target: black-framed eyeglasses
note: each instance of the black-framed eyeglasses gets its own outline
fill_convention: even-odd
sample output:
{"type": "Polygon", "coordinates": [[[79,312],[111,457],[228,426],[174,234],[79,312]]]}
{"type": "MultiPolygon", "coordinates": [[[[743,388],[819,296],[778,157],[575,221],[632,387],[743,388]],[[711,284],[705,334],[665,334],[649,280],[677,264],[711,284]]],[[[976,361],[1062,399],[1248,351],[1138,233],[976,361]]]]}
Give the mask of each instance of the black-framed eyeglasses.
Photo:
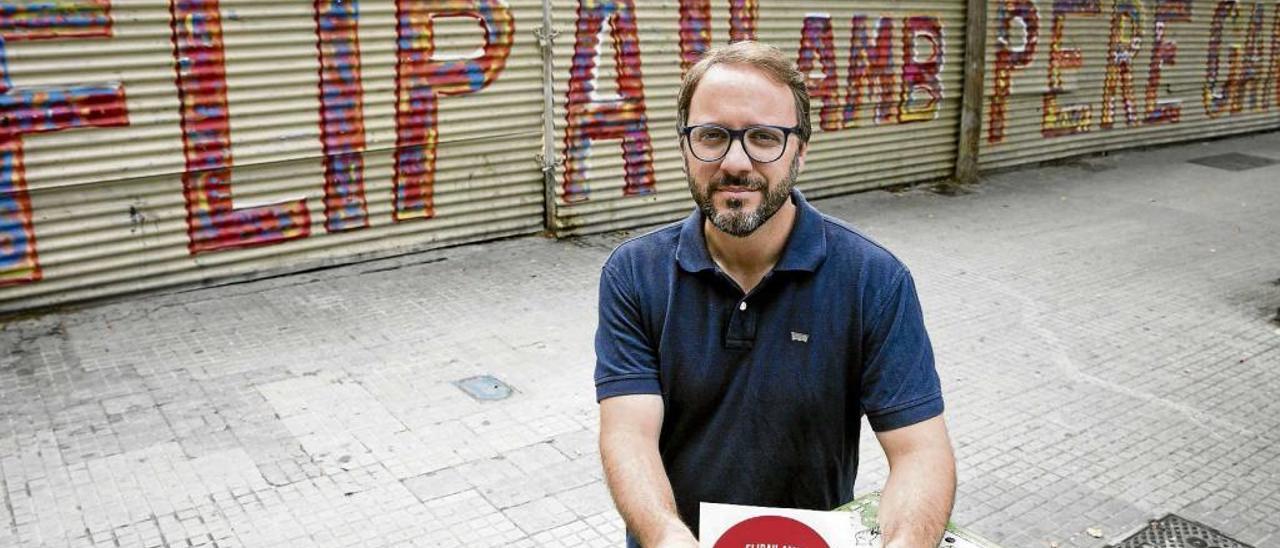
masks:
{"type": "Polygon", "coordinates": [[[726,156],[735,140],[740,142],[749,158],[758,163],[770,163],[776,161],[784,154],[790,135],[798,130],[798,126],[788,127],[768,125],[754,125],[735,130],[712,124],[702,124],[678,129],[687,142],[691,153],[699,160],[710,163],[719,161],[726,156]]]}

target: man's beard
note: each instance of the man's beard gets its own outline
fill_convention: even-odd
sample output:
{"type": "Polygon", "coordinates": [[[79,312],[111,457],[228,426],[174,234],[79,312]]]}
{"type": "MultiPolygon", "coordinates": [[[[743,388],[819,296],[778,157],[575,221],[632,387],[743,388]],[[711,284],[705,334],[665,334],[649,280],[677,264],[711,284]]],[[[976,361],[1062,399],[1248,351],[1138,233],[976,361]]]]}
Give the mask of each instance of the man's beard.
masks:
{"type": "Polygon", "coordinates": [[[718,229],[732,236],[745,237],[753,233],[769,220],[787,201],[798,174],[798,154],[792,161],[785,178],[771,188],[763,178],[747,178],[727,175],[708,184],[705,193],[699,191],[698,186],[686,168],[686,178],[695,202],[704,216],[718,229]],[[753,191],[763,191],[761,204],[753,211],[745,211],[743,201],[736,198],[727,199],[726,208],[723,212],[716,209],[713,199],[716,190],[726,187],[738,187],[753,191]]]}

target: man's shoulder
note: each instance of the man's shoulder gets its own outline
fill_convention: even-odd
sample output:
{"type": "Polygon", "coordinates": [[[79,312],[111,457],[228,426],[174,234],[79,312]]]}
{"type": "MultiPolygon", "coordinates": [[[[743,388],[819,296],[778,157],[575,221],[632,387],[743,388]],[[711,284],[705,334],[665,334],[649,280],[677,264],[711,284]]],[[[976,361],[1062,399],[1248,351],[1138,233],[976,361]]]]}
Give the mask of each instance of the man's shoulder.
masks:
{"type": "Polygon", "coordinates": [[[611,253],[605,262],[605,268],[611,268],[630,269],[638,265],[652,266],[666,260],[673,260],[676,250],[683,221],[677,221],[623,241],[611,253]]]}
{"type": "Polygon", "coordinates": [[[885,246],[844,221],[824,213],[822,215],[827,242],[829,259],[835,257],[847,264],[860,267],[859,270],[892,275],[908,271],[906,265],[891,251],[885,246]]]}

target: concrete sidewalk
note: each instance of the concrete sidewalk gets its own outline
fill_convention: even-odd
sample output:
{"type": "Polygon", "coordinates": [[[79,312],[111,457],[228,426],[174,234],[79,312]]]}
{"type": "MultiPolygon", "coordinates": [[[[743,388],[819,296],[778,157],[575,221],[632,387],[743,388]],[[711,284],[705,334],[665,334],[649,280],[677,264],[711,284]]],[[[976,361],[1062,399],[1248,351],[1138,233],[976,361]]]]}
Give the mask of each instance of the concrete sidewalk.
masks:
{"type": "MultiPolygon", "coordinates": [[[[0,329],[1,546],[618,546],[623,532],[601,480],[596,440],[592,339],[598,267],[623,234],[564,241],[528,238],[443,250],[251,283],[149,297],[6,320],[0,329]],[[499,402],[475,402],[452,382],[486,373],[513,385],[515,395],[499,402]]],[[[915,272],[938,360],[961,470],[955,520],[1009,547],[1100,546],[1169,511],[1205,523],[1258,548],[1280,545],[1280,329],[1280,164],[1235,173],[1186,162],[1229,151],[1280,159],[1280,133],[1272,133],[1124,154],[990,176],[971,193],[951,197],[925,191],[875,192],[815,202],[819,208],[854,224],[895,251],[915,272]]],[[[887,473],[882,454],[868,433],[857,491],[878,488],[887,473]]]]}

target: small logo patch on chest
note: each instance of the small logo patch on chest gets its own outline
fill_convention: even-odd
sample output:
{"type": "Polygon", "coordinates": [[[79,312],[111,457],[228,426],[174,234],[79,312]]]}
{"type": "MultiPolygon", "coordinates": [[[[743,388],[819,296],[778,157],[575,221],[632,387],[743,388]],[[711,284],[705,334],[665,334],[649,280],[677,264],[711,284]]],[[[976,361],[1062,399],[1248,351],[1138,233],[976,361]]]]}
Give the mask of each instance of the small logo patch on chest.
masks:
{"type": "Polygon", "coordinates": [[[807,343],[809,340],[809,334],[793,331],[790,332],[792,342],[796,342],[807,343]]]}

